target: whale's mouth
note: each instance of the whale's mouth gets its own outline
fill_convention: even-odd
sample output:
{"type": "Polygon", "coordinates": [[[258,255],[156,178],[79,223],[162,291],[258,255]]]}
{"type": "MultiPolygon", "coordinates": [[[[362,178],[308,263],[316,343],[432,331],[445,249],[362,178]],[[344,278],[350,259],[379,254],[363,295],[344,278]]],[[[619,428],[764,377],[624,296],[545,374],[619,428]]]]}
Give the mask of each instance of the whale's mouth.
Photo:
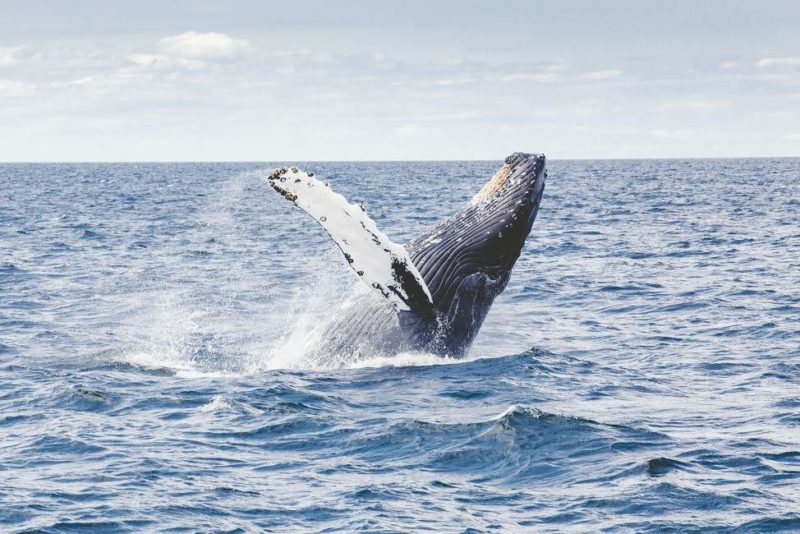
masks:
{"type": "Polygon", "coordinates": [[[507,181],[511,173],[511,168],[508,164],[504,164],[471,200],[471,204],[475,204],[489,199],[499,191],[500,191],[507,181]]]}
{"type": "Polygon", "coordinates": [[[508,200],[518,201],[524,199],[535,199],[543,186],[545,175],[545,156],[540,154],[515,153],[507,158],[502,166],[470,201],[470,205],[474,206],[486,204],[496,201],[501,204],[508,200]]]}

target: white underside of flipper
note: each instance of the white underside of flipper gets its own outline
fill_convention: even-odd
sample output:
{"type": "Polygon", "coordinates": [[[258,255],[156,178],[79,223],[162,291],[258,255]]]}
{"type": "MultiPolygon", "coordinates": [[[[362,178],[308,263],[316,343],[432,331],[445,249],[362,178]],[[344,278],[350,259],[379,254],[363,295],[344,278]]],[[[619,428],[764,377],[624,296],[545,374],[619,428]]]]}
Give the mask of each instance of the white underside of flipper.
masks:
{"type": "Polygon", "coordinates": [[[382,295],[398,312],[410,310],[424,315],[432,309],[432,300],[429,290],[403,245],[392,242],[377,226],[360,205],[349,203],[345,197],[331,190],[327,183],[319,180],[311,174],[294,167],[290,169],[281,168],[273,172],[267,179],[269,185],[308,214],[324,228],[344,254],[350,266],[367,285],[382,295]]]}

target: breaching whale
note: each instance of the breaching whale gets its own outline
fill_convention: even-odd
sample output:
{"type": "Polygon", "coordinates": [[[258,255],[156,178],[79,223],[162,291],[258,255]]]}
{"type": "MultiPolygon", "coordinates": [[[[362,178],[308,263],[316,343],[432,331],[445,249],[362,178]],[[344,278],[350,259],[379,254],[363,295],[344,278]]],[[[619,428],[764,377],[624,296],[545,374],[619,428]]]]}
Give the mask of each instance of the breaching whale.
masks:
{"type": "Polygon", "coordinates": [[[316,349],[327,354],[364,356],[389,355],[407,351],[423,351],[451,357],[462,357],[478,332],[494,299],[504,290],[538,212],[547,174],[544,154],[514,153],[460,212],[414,240],[407,246],[392,242],[359,205],[350,203],[318,178],[295,167],[275,169],[267,178],[268,184],[288,200],[303,210],[323,227],[343,253],[350,267],[380,298],[365,294],[355,298],[327,325],[321,346],[316,349]]]}

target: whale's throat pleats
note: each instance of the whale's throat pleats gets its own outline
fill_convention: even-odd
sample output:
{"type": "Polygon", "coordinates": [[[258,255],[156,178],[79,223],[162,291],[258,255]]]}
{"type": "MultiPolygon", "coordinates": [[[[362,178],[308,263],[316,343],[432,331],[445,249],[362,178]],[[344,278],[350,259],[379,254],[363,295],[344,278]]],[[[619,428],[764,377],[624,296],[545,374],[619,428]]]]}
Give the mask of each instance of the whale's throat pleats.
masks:
{"type": "Polygon", "coordinates": [[[447,314],[456,295],[479,282],[486,295],[486,303],[490,304],[494,296],[502,290],[529,234],[541,199],[546,174],[544,158],[537,155],[515,154],[508,157],[505,163],[461,211],[411,242],[408,247],[410,256],[425,281],[440,314],[447,314]]]}

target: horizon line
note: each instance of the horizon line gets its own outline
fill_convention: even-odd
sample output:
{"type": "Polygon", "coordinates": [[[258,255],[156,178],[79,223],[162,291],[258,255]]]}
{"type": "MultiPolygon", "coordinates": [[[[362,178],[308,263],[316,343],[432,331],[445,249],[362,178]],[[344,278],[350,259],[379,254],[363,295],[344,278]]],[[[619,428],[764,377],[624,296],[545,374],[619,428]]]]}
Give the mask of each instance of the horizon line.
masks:
{"type": "MultiPolygon", "coordinates": [[[[475,159],[366,159],[362,160],[352,159],[281,159],[207,160],[42,160],[36,161],[30,160],[6,161],[0,160],[0,165],[9,164],[108,164],[112,163],[123,164],[164,164],[171,163],[175,164],[198,163],[285,163],[290,162],[313,163],[416,163],[439,162],[493,162],[502,161],[504,158],[492,159],[479,158],[475,159]]],[[[754,159],[800,159],[800,155],[781,155],[779,156],[691,156],[685,157],[679,156],[657,157],[610,157],[588,158],[545,158],[550,161],[659,161],[700,160],[731,160],[754,159]]]]}

